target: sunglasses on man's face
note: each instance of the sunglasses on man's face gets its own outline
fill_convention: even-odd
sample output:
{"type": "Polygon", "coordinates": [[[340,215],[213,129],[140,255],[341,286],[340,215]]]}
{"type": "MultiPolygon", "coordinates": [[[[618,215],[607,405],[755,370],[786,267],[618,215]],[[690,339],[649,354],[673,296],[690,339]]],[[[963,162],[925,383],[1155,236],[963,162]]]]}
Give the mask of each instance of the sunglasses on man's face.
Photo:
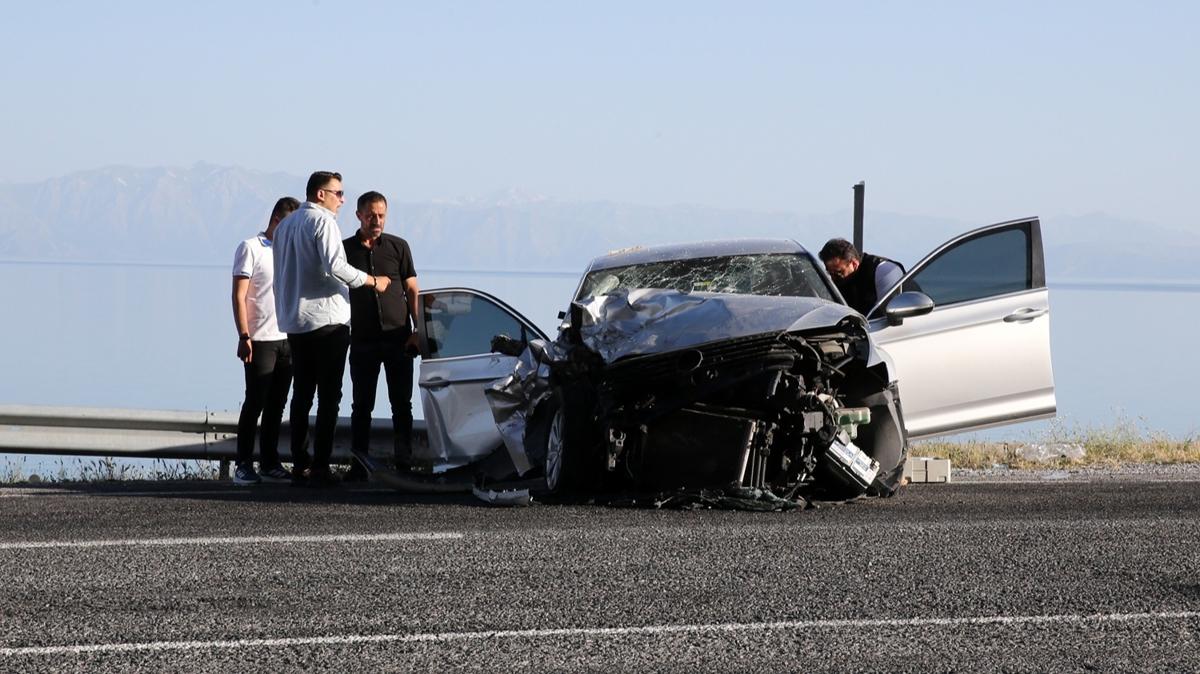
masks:
{"type": "Polygon", "coordinates": [[[344,194],[345,194],[344,190],[338,190],[336,191],[322,188],[322,192],[323,191],[333,194],[339,198],[344,198],[344,194]]]}

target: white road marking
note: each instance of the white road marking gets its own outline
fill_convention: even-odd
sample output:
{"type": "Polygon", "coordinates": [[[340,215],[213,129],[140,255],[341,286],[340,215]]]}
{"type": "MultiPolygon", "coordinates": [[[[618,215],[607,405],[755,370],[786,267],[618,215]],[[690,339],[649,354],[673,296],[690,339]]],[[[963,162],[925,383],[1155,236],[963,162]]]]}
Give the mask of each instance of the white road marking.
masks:
{"type": "MultiPolygon", "coordinates": [[[[272,544],[462,539],[467,535],[461,531],[424,533],[351,534],[254,536],[244,537],[173,537],[138,539],[113,539],[66,541],[26,541],[0,542],[0,551],[51,548],[101,548],[114,547],[254,544],[272,544]]],[[[1089,528],[1111,530],[1115,524],[1130,525],[1144,522],[1146,530],[1165,527],[1195,528],[1198,524],[1194,517],[1146,517],[1083,521],[1068,519],[1046,520],[1004,519],[980,521],[930,522],[920,525],[892,525],[893,533],[910,533],[918,537],[962,530],[997,529],[1007,531],[1018,525],[1042,529],[1065,529],[1075,532],[1089,528]]],[[[874,524],[825,524],[816,526],[803,526],[807,535],[833,535],[874,530],[874,524]]],[[[656,535],[664,535],[668,529],[656,525],[609,527],[599,535],[616,535],[622,532],[652,532],[656,535]]],[[[741,527],[743,533],[778,527],[775,521],[741,527]]],[[[539,529],[538,533],[551,536],[565,534],[561,529],[539,529]]],[[[496,532],[478,532],[486,536],[496,532]]],[[[681,523],[680,531],[687,528],[681,523]]]]}
{"type": "Polygon", "coordinates": [[[18,550],[52,548],[95,548],[129,546],[191,546],[253,544],[282,544],[305,543],[402,541],[452,540],[464,538],[464,534],[457,532],[432,532],[426,533],[341,534],[319,535],[297,535],[230,537],[193,537],[95,540],[87,541],[37,541],[0,543],[0,550],[18,550]]]}
{"type": "Polygon", "coordinates": [[[176,641],[0,648],[0,656],[50,655],[150,651],[192,651],[196,650],[389,643],[440,643],[471,640],[554,637],[724,633],[775,630],[842,629],[851,628],[938,627],[972,625],[1032,625],[1066,623],[1119,623],[1141,621],[1200,620],[1200,612],[1182,611],[1176,612],[1110,614],[1074,614],[1019,616],[991,616],[944,618],[799,620],[745,623],[665,625],[599,628],[569,628],[400,634],[353,635],[265,639],[206,641],[176,641]]]}

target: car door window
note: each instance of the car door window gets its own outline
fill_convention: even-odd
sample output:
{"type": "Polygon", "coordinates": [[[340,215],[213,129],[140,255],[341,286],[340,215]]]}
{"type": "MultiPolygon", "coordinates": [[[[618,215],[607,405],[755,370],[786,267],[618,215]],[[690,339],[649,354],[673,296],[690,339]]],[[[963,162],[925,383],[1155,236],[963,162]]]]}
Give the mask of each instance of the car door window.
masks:
{"type": "Polygon", "coordinates": [[[932,260],[904,283],[903,291],[918,290],[929,296],[937,307],[1020,291],[1033,287],[1028,233],[1023,226],[989,233],[957,244],[932,260]]]}
{"type": "Polygon", "coordinates": [[[490,353],[492,337],[502,334],[521,340],[527,339],[524,327],[513,315],[485,297],[467,292],[450,291],[422,295],[423,313],[430,359],[454,357],[490,353]]]}

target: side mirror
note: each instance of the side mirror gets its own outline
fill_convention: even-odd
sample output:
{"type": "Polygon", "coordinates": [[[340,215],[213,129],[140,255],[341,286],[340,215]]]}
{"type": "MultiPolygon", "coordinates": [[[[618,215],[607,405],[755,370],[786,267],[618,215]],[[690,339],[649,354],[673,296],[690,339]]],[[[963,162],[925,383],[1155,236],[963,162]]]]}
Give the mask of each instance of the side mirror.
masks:
{"type": "Polygon", "coordinates": [[[493,336],[491,342],[491,352],[514,357],[520,357],[527,344],[524,334],[520,340],[514,339],[506,334],[500,334],[493,336]]]}
{"type": "Polygon", "coordinates": [[[886,306],[885,313],[888,325],[893,326],[901,325],[905,319],[930,313],[935,306],[933,300],[922,292],[910,291],[900,293],[891,299],[886,306]]]}

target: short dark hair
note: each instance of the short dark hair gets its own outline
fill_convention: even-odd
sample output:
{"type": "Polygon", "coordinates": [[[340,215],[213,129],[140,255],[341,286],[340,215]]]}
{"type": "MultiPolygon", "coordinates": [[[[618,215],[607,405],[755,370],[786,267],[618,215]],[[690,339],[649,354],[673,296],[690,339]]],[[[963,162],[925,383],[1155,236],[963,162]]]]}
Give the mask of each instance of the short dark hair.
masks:
{"type": "Polygon", "coordinates": [[[377,191],[368,191],[360,196],[357,201],[356,210],[360,212],[366,207],[376,202],[382,201],[387,206],[387,201],[383,194],[377,191]]]}
{"type": "Polygon", "coordinates": [[[860,255],[852,243],[842,238],[835,238],[829,240],[822,248],[817,256],[824,262],[834,259],[851,260],[860,260],[860,255]]]}
{"type": "Polygon", "coordinates": [[[341,173],[326,171],[317,171],[311,174],[306,187],[306,199],[312,201],[316,199],[318,191],[324,188],[330,181],[335,179],[341,182],[342,178],[341,173]]]}
{"type": "Polygon", "coordinates": [[[300,202],[294,197],[286,196],[279,199],[275,204],[271,214],[271,219],[281,219],[286,216],[295,211],[300,207],[300,202]]]}

